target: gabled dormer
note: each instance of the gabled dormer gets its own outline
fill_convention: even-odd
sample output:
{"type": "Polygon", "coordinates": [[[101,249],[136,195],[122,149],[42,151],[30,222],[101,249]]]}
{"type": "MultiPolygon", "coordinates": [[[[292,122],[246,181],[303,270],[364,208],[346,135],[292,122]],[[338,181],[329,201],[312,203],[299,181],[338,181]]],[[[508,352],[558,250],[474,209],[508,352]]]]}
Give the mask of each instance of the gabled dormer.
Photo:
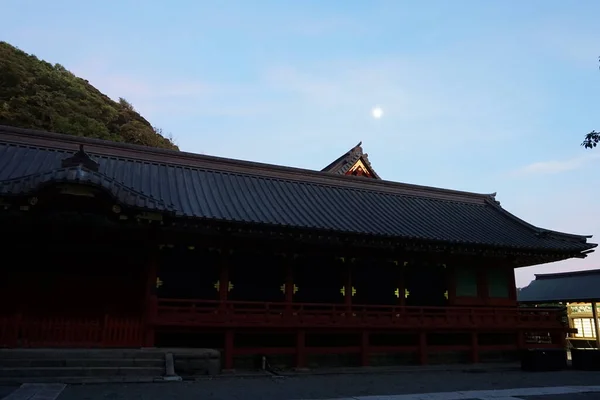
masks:
{"type": "Polygon", "coordinates": [[[362,142],[361,142],[323,169],[322,172],[327,172],[342,175],[347,175],[362,176],[375,179],[381,179],[373,169],[368,159],[368,154],[364,153],[361,146],[362,142]]]}

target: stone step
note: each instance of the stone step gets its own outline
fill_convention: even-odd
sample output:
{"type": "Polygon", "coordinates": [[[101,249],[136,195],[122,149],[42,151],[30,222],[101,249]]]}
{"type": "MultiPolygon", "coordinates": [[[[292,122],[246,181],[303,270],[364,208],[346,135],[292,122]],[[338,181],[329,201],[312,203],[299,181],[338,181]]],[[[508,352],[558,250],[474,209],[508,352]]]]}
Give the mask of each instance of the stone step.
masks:
{"type": "Polygon", "coordinates": [[[19,385],[25,383],[45,383],[84,384],[122,383],[140,383],[165,382],[164,378],[159,376],[155,377],[151,376],[115,376],[97,377],[75,376],[68,376],[62,377],[50,376],[48,377],[0,377],[0,385],[19,385]]]}
{"type": "Polygon", "coordinates": [[[49,368],[40,367],[26,368],[0,368],[0,378],[25,378],[50,377],[90,377],[97,378],[119,376],[142,377],[159,377],[164,375],[165,368],[151,367],[147,368],[141,367],[97,367],[93,368],[77,367],[65,367],[49,368]]]}
{"type": "Polygon", "coordinates": [[[73,367],[83,367],[87,368],[106,367],[130,367],[153,368],[164,368],[165,364],[164,358],[141,358],[129,359],[119,358],[115,359],[107,358],[86,358],[82,359],[72,358],[63,359],[55,358],[44,358],[38,359],[16,358],[0,359],[0,368],[50,368],[73,367]]]}
{"type": "Polygon", "coordinates": [[[155,349],[69,349],[47,348],[37,348],[35,349],[0,349],[0,360],[9,359],[90,359],[94,358],[109,359],[153,359],[164,358],[164,351],[155,349]]]}

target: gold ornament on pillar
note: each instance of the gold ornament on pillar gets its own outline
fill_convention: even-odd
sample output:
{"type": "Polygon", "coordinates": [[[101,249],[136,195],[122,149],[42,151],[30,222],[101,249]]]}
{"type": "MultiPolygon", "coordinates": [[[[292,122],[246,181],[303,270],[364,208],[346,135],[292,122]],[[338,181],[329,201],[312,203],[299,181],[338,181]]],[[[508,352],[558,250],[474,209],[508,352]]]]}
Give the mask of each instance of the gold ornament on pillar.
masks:
{"type": "MultiPolygon", "coordinates": [[[[286,292],[286,285],[284,284],[283,283],[280,287],[281,292],[285,294],[286,292]]],[[[292,290],[293,294],[296,294],[298,292],[298,288],[295,284],[292,286],[292,290]]]]}
{"type": "MultiPolygon", "coordinates": [[[[340,289],[340,293],[344,296],[346,295],[346,289],[347,288],[343,287],[340,289]]],[[[355,288],[353,286],[351,289],[351,296],[355,296],[356,292],[357,292],[355,288]]]]}
{"type": "MultiPolygon", "coordinates": [[[[218,281],[212,286],[218,291],[220,291],[220,281],[218,281]]],[[[234,287],[234,286],[229,280],[228,285],[228,292],[232,290],[234,287]]]]}
{"type": "Polygon", "coordinates": [[[158,277],[156,279],[156,287],[157,289],[161,287],[163,285],[163,281],[158,277]]]}

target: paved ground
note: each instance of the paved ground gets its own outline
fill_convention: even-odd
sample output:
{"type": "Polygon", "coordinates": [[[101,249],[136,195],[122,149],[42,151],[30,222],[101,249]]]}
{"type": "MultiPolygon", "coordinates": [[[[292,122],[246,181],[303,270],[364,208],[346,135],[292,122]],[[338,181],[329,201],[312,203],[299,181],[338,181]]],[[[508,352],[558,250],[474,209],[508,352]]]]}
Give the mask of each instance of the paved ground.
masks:
{"type": "MultiPolygon", "coordinates": [[[[363,400],[394,400],[399,395],[421,393],[511,389],[518,388],[600,385],[600,372],[578,372],[572,371],[528,373],[517,371],[468,373],[464,372],[429,372],[416,373],[328,375],[324,376],[268,377],[243,379],[232,377],[200,380],[193,382],[137,384],[72,385],[65,388],[57,400],[186,400],[190,399],[215,400],[308,400],[312,399],[359,398],[363,400]],[[369,399],[364,396],[376,396],[369,399]]],[[[600,400],[600,392],[584,394],[560,394],[533,396],[503,397],[507,399],[548,400],[600,400]]],[[[14,388],[10,389],[0,387],[0,395],[5,395],[14,388]]],[[[437,396],[439,400],[452,397],[437,396]]]]}
{"type": "Polygon", "coordinates": [[[9,394],[14,390],[18,388],[19,387],[7,386],[1,386],[0,384],[0,399],[2,399],[9,394]]]}

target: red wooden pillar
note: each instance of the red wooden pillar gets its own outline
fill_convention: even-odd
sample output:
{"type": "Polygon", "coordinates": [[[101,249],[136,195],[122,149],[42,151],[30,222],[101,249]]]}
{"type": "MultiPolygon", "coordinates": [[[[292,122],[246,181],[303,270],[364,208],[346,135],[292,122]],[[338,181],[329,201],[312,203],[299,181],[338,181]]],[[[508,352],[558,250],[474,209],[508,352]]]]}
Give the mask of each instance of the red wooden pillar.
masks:
{"type": "Polygon", "coordinates": [[[427,337],[425,332],[420,332],[419,335],[419,364],[424,365],[428,363],[427,337]]]}
{"type": "Polygon", "coordinates": [[[220,306],[223,307],[225,302],[227,301],[228,297],[230,278],[229,264],[224,257],[221,261],[221,264],[219,280],[219,298],[220,306]]]}
{"type": "Polygon", "coordinates": [[[451,266],[447,266],[446,269],[447,277],[448,305],[453,305],[457,302],[455,301],[456,295],[456,284],[457,286],[456,277],[456,272],[455,268],[451,266]]]}
{"type": "Polygon", "coordinates": [[[366,329],[361,332],[361,365],[364,366],[368,366],[370,363],[370,346],[369,333],[366,329]]]}
{"type": "Polygon", "coordinates": [[[298,330],[296,338],[296,368],[301,369],[306,367],[306,348],[305,350],[306,344],[305,342],[306,338],[306,333],[302,330],[298,330]]]}
{"type": "Polygon", "coordinates": [[[350,312],[352,307],[352,275],[351,266],[349,263],[345,263],[346,267],[344,280],[345,284],[344,283],[345,293],[344,295],[345,299],[345,305],[348,312],[350,312]]]}
{"type": "Polygon", "coordinates": [[[158,311],[158,297],[156,292],[158,284],[158,256],[157,252],[152,252],[150,256],[146,277],[147,277],[145,295],[145,334],[143,347],[155,347],[155,321],[158,311]]]}
{"type": "Polygon", "coordinates": [[[405,292],[406,288],[405,277],[405,271],[406,267],[402,263],[400,266],[398,281],[398,303],[401,307],[406,305],[406,299],[405,292]]]}
{"type": "Polygon", "coordinates": [[[286,266],[286,274],[284,290],[285,292],[285,298],[286,308],[288,311],[292,309],[292,307],[294,292],[293,270],[292,265],[288,263],[286,266]]]}
{"type": "MultiPolygon", "coordinates": [[[[226,303],[228,299],[229,286],[230,282],[230,275],[229,264],[225,255],[221,260],[218,292],[219,302],[219,306],[221,309],[226,311],[227,306],[226,303]]],[[[224,363],[223,370],[233,370],[234,340],[234,332],[231,328],[225,331],[224,344],[224,356],[223,354],[224,363]]]]}
{"type": "Polygon", "coordinates": [[[474,363],[479,363],[479,348],[478,337],[478,333],[478,331],[471,332],[471,362],[474,363]]]}
{"type": "Polygon", "coordinates": [[[231,328],[225,331],[224,350],[224,370],[233,370],[233,364],[234,342],[234,332],[231,328]]]}
{"type": "Polygon", "coordinates": [[[566,335],[564,332],[560,331],[550,332],[551,341],[553,345],[557,345],[561,348],[566,349],[567,347],[567,340],[566,335]]]}

